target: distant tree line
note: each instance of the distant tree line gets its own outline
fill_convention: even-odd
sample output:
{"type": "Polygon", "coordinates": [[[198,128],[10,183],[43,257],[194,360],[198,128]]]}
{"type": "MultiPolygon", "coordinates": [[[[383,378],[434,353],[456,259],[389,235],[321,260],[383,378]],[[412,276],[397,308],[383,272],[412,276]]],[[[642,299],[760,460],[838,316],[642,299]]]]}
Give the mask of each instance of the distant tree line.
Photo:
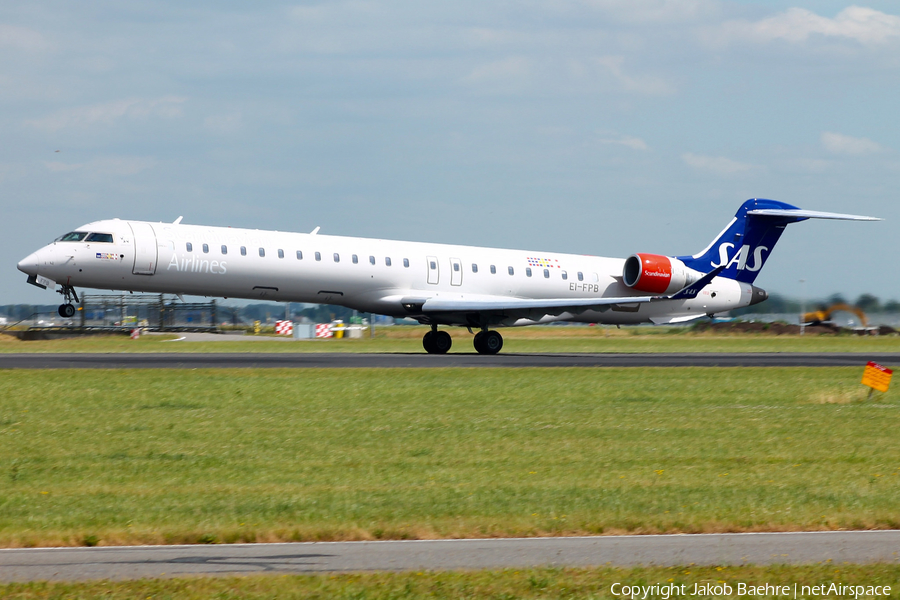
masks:
{"type": "Polygon", "coordinates": [[[824,299],[808,300],[804,303],[795,298],[791,298],[778,294],[771,294],[767,300],[759,304],[731,311],[731,314],[737,316],[745,314],[774,313],[799,313],[803,310],[809,312],[826,308],[835,304],[845,304],[857,306],[866,313],[900,313],[900,303],[896,300],[890,300],[883,302],[876,296],[866,293],[861,295],[854,301],[849,300],[841,294],[837,293],[824,299]]]}

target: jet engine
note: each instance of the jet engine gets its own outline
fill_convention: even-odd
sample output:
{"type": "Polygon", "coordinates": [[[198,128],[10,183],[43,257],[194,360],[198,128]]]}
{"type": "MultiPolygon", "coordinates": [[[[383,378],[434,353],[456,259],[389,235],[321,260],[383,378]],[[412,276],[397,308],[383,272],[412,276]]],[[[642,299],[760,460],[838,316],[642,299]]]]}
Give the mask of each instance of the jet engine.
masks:
{"type": "Polygon", "coordinates": [[[687,286],[701,278],[702,274],[689,268],[678,259],[660,255],[639,253],[631,256],[626,259],[623,270],[623,283],[630,288],[645,292],[663,294],[671,294],[687,286]]]}

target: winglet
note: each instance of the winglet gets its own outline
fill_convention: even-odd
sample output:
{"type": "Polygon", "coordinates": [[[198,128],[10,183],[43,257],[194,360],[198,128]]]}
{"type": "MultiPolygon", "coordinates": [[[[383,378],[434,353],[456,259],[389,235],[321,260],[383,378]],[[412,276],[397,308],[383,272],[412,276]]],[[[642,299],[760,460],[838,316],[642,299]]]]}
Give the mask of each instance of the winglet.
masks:
{"type": "Polygon", "coordinates": [[[320,226],[318,226],[312,231],[311,231],[310,235],[315,235],[319,232],[320,228],[320,226]]]}
{"type": "Polygon", "coordinates": [[[676,300],[693,299],[717,276],[725,269],[724,264],[714,269],[698,280],[682,289],[672,295],[664,298],[667,299],[676,300]]]}
{"type": "Polygon", "coordinates": [[[180,216],[172,223],[176,225],[179,224],[180,224],[183,218],[183,216],[180,216]]]}

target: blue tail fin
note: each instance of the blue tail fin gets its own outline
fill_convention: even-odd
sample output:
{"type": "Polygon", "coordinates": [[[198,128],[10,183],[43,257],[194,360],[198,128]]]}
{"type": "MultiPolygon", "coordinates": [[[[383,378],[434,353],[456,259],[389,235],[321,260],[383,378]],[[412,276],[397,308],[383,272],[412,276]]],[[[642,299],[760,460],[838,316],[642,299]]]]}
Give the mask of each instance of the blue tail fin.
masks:
{"type": "Polygon", "coordinates": [[[787,224],[805,220],[810,217],[796,207],[786,203],[764,199],[751,199],[743,203],[733,219],[725,229],[706,249],[695,255],[676,257],[687,266],[702,273],[707,273],[717,267],[725,266],[719,276],[752,284],[767,260],[787,224]],[[760,212],[768,211],[772,214],[747,214],[751,211],[760,212]],[[798,211],[796,216],[790,214],[791,211],[798,211]]]}

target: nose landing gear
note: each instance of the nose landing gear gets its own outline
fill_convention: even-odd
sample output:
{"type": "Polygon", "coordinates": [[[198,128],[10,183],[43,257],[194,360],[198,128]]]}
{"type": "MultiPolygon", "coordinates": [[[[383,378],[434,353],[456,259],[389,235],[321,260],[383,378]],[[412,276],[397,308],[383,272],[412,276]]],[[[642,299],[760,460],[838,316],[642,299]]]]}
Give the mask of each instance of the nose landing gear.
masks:
{"type": "Polygon", "coordinates": [[[436,325],[432,325],[431,330],[424,335],[423,340],[423,346],[426,351],[431,354],[444,354],[448,352],[452,345],[452,340],[449,334],[444,331],[438,331],[436,325]]]}
{"type": "Polygon", "coordinates": [[[479,353],[492,355],[496,354],[502,349],[503,341],[501,334],[499,332],[485,329],[477,333],[474,338],[473,343],[475,350],[479,353]]]}
{"type": "Polygon", "coordinates": [[[74,288],[70,285],[62,285],[62,289],[58,291],[64,296],[65,302],[58,307],[58,315],[64,318],[70,318],[75,315],[76,310],[71,301],[74,297],[74,302],[80,302],[74,288]]]}

